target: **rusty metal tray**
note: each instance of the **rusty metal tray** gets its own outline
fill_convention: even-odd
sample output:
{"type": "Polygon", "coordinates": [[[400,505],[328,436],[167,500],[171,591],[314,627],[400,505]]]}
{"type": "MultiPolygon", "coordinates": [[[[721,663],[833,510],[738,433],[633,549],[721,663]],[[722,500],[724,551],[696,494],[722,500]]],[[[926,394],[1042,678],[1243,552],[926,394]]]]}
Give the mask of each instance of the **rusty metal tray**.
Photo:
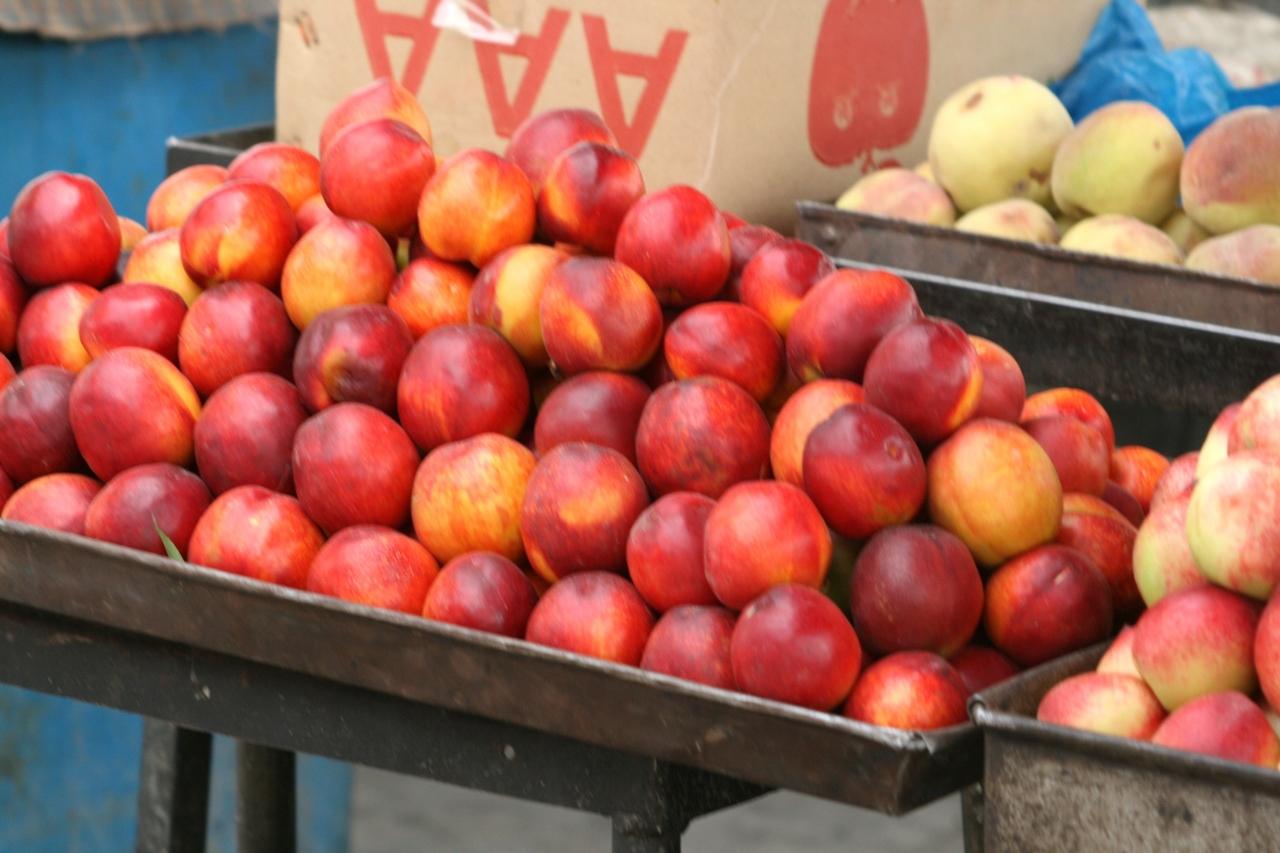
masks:
{"type": "Polygon", "coordinates": [[[1080,850],[1128,852],[1135,851],[1275,850],[1280,837],[1280,772],[1123,739],[1038,722],[1033,715],[1044,693],[1064,678],[1093,668],[1105,649],[1104,643],[1028,671],[972,698],[969,711],[984,735],[985,848],[988,853],[1080,850]]]}
{"type": "MultiPolygon", "coordinates": [[[[969,723],[930,733],[903,732],[692,683],[513,640],[360,606],[129,551],[80,538],[0,521],[0,612],[0,680],[55,692],[77,692],[75,686],[58,688],[56,668],[2,650],[13,620],[68,620],[126,635],[272,667],[282,672],[280,691],[299,676],[480,717],[768,787],[785,788],[891,814],[903,813],[978,780],[981,746],[976,728],[969,723]]],[[[170,713],[173,696],[156,695],[146,670],[121,661],[105,687],[84,691],[83,698],[187,725],[247,737],[237,721],[170,713]]],[[[327,748],[325,743],[271,744],[374,765],[385,746],[372,745],[368,756],[327,748]]],[[[68,646],[64,659],[95,640],[77,631],[60,630],[68,646]]],[[[200,702],[200,678],[193,664],[190,688],[200,702]]]]}
{"type": "Polygon", "coordinates": [[[206,164],[226,166],[240,153],[253,145],[274,140],[275,130],[273,125],[264,124],[182,137],[169,137],[166,141],[166,173],[170,174],[191,165],[206,164]]]}
{"type": "Polygon", "coordinates": [[[796,235],[833,256],[891,268],[980,282],[1119,308],[1259,332],[1280,332],[1280,288],[1249,281],[1206,274],[1177,267],[1134,262],[995,237],[965,233],[953,229],[840,210],[831,205],[812,201],[797,202],[796,235]]]}

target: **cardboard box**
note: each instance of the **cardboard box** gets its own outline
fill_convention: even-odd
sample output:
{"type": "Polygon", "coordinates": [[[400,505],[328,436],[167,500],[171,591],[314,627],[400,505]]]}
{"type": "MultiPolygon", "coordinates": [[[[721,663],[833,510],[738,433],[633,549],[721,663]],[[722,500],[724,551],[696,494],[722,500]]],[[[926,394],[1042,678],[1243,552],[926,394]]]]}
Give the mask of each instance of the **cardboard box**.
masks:
{"type": "Polygon", "coordinates": [[[684,182],[700,187],[724,208],[751,220],[789,228],[796,198],[831,199],[865,171],[891,162],[913,164],[923,157],[931,117],[940,101],[961,84],[984,75],[1017,72],[1044,79],[1070,70],[1104,0],[700,0],[282,0],[277,91],[278,137],[314,149],[325,113],[345,93],[380,75],[392,75],[420,97],[432,121],[437,150],[446,155],[473,145],[502,151],[510,134],[526,117],[551,107],[580,106],[599,111],[627,150],[639,157],[649,188],[684,182]]]}

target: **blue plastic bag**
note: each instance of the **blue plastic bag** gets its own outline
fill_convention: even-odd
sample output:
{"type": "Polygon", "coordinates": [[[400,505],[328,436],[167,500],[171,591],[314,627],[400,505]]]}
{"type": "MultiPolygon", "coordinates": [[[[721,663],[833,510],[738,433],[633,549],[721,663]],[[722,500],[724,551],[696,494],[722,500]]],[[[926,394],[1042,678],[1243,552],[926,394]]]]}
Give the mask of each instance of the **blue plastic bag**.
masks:
{"type": "Polygon", "coordinates": [[[1051,86],[1077,122],[1105,104],[1120,100],[1138,100],[1152,103],[1169,117],[1187,144],[1218,116],[1237,108],[1254,105],[1280,106],[1280,82],[1242,90],[1233,86],[1211,55],[1199,48],[1185,48],[1166,52],[1144,8],[1133,0],[1113,0],[1102,12],[1072,72],[1051,86]]]}

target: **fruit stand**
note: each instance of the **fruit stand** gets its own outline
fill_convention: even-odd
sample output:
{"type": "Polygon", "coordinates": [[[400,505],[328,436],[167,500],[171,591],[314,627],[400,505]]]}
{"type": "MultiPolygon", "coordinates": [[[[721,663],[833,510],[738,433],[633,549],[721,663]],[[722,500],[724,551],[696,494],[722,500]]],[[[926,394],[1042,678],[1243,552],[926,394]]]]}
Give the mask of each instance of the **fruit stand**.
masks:
{"type": "Polygon", "coordinates": [[[1082,107],[1101,44],[1128,25],[1147,63],[1170,62],[1133,0],[1071,0],[1056,19],[1019,7],[974,18],[1065,36],[1049,50],[1029,46],[949,70],[970,30],[953,1],[826,3],[785,25],[821,35],[814,52],[761,83],[777,4],[666,6],[661,21],[593,0],[546,8],[536,37],[480,5],[433,1],[418,19],[363,0],[286,0],[276,124],[167,140],[167,178],[150,194],[143,223],[121,216],[93,177],[53,170],[28,181],[0,226],[0,683],[143,716],[138,850],[199,851],[207,846],[212,736],[235,739],[238,849],[287,853],[300,847],[297,755],[311,755],[605,816],[615,851],[678,851],[690,821],[781,789],[896,817],[961,791],[966,850],[1125,849],[1158,836],[1169,845],[1267,846],[1280,754],[1280,284],[1280,112],[1236,104],[1280,100],[1280,90],[1227,88],[1210,115],[1157,93],[1082,107]],[[854,181],[834,205],[794,202],[742,179],[768,151],[725,141],[766,102],[787,117],[794,194],[826,199],[833,180],[854,181]],[[892,35],[903,40],[873,98],[864,61],[892,35]],[[499,57],[528,59],[518,98],[507,98],[499,57]],[[634,121],[620,107],[618,75],[644,78],[634,121]],[[402,81],[393,72],[387,37],[413,41],[402,81]],[[373,75],[340,46],[358,27],[373,75]],[[1111,784],[1142,792],[1133,826],[1111,784]],[[654,55],[621,50],[639,34],[662,36],[654,55]],[[695,78],[719,81],[709,118],[695,78]],[[696,188],[668,170],[704,162],[696,188]],[[587,81],[588,64],[601,112],[580,105],[587,81]],[[546,79],[558,87],[553,103],[532,107],[546,79]]]}
{"type": "Polygon", "coordinates": [[[782,787],[889,813],[899,814],[975,781],[979,765],[976,733],[970,724],[930,733],[897,732],[560,652],[364,608],[211,571],[0,522],[0,617],[7,650],[0,662],[0,681],[115,707],[175,725],[149,727],[146,777],[166,778],[168,785],[145,787],[139,810],[154,850],[189,850],[202,841],[200,756],[209,746],[196,732],[225,733],[255,746],[241,752],[241,778],[262,780],[239,789],[242,851],[283,851],[292,844],[291,765],[283,753],[300,751],[607,815],[613,819],[615,851],[679,850],[679,836],[691,818],[782,787]]]}

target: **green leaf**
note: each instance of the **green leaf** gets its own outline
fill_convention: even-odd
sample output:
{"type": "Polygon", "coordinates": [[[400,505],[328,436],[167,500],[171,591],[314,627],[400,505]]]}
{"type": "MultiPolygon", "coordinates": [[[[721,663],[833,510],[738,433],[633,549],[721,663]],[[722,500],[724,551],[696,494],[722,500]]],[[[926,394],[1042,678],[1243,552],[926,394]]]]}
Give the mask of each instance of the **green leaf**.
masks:
{"type": "Polygon", "coordinates": [[[171,539],[160,527],[153,513],[152,518],[153,526],[162,543],[168,557],[179,562],[185,562],[179,550],[171,539]]]}

